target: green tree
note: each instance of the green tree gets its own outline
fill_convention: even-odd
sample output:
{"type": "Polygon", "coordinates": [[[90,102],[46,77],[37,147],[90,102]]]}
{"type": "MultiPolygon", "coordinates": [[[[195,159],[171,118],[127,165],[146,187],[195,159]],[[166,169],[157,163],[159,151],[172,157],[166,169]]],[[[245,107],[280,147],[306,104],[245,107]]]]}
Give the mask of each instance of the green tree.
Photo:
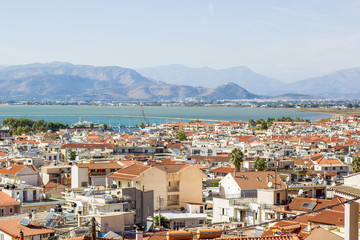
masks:
{"type": "Polygon", "coordinates": [[[230,158],[230,162],[234,164],[235,166],[235,171],[239,172],[241,167],[243,162],[244,156],[243,152],[238,148],[234,148],[231,153],[230,158]]]}
{"type": "Polygon", "coordinates": [[[267,165],[265,159],[257,157],[254,163],[254,167],[253,165],[254,169],[256,169],[258,171],[264,171],[266,169],[267,165]]]}
{"type": "Polygon", "coordinates": [[[69,154],[69,160],[75,160],[76,158],[76,152],[74,151],[70,151],[69,154]]]}
{"type": "Polygon", "coordinates": [[[138,126],[143,129],[145,128],[145,124],[142,122],[140,122],[138,126]]]}
{"type": "Polygon", "coordinates": [[[262,122],[261,125],[261,130],[267,130],[268,128],[268,126],[266,122],[262,122]]]}
{"type": "MultiPolygon", "coordinates": [[[[165,216],[161,215],[160,214],[161,226],[165,228],[169,228],[170,226],[170,222],[165,216]]],[[[154,217],[155,226],[159,226],[159,217],[158,215],[154,217]]]]}
{"type": "Polygon", "coordinates": [[[184,131],[180,131],[174,136],[181,141],[188,139],[187,138],[187,137],[184,131]]]}
{"type": "Polygon", "coordinates": [[[103,124],[103,129],[105,132],[108,128],[108,125],[107,124],[103,124]]]}
{"type": "Polygon", "coordinates": [[[252,125],[252,127],[256,125],[255,121],[253,119],[249,119],[248,121],[250,125],[251,127],[252,125]]]}
{"type": "Polygon", "coordinates": [[[94,128],[94,123],[90,123],[90,129],[93,130],[94,128]]]}
{"type": "Polygon", "coordinates": [[[360,157],[355,157],[352,162],[351,165],[353,169],[353,172],[356,173],[360,171],[360,157]]]}
{"type": "Polygon", "coordinates": [[[189,124],[194,123],[200,123],[201,121],[197,119],[195,120],[188,121],[189,124]]]}

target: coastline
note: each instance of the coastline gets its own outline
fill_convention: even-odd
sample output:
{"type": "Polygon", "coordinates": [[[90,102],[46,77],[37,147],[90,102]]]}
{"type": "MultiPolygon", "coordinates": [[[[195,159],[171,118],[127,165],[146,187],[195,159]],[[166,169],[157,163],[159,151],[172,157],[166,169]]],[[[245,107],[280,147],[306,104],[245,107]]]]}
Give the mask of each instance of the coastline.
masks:
{"type": "Polygon", "coordinates": [[[301,108],[296,110],[299,112],[316,112],[321,113],[332,114],[334,117],[342,115],[345,117],[347,117],[353,114],[358,115],[360,115],[360,108],[352,109],[344,109],[326,108],[301,108]]]}

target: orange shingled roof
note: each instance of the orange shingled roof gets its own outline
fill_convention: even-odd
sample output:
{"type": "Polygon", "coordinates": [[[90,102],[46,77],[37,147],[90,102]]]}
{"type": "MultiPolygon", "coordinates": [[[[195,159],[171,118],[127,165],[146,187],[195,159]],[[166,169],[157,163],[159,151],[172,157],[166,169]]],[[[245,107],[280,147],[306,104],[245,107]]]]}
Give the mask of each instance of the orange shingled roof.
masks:
{"type": "Polygon", "coordinates": [[[286,188],[286,185],[279,176],[279,175],[272,171],[259,171],[255,172],[243,172],[229,173],[231,174],[238,185],[242,190],[247,189],[264,189],[268,188],[268,180],[273,183],[273,187],[275,187],[275,179],[276,181],[276,187],[279,188],[286,188]],[[236,178],[235,176],[236,173],[236,178]]]}
{"type": "Polygon", "coordinates": [[[80,168],[97,169],[120,169],[121,167],[118,163],[114,163],[112,162],[110,163],[85,163],[75,164],[80,168]]]}
{"type": "Polygon", "coordinates": [[[281,235],[279,236],[269,236],[251,237],[246,237],[228,238],[219,238],[215,240],[299,240],[299,238],[295,235],[281,235]]]}
{"type": "Polygon", "coordinates": [[[112,144],[98,144],[80,143],[69,143],[59,146],[62,148],[84,148],[101,149],[105,149],[105,148],[109,149],[113,149],[114,147],[114,145],[112,144]]]}
{"type": "Polygon", "coordinates": [[[11,175],[15,175],[20,172],[20,171],[26,167],[27,166],[22,165],[18,165],[12,164],[7,167],[0,169],[0,173],[5,174],[11,175]]]}
{"type": "Polygon", "coordinates": [[[120,170],[109,175],[108,178],[121,179],[129,180],[133,179],[137,177],[143,172],[151,168],[152,167],[141,164],[136,163],[121,169],[120,170]]]}
{"type": "Polygon", "coordinates": [[[24,237],[40,235],[47,234],[55,233],[56,232],[43,226],[37,223],[32,221],[26,226],[20,225],[19,222],[22,219],[10,219],[8,220],[1,220],[0,223],[0,230],[6,233],[14,238],[19,238],[20,236],[20,232],[22,229],[24,236],[24,237]]]}
{"type": "Polygon", "coordinates": [[[214,172],[225,173],[234,172],[235,170],[235,168],[231,167],[226,167],[222,166],[224,167],[220,167],[210,170],[210,172],[214,172]]]}
{"type": "Polygon", "coordinates": [[[1,191],[0,192],[0,207],[9,206],[20,205],[21,203],[13,198],[7,194],[1,191]]]}

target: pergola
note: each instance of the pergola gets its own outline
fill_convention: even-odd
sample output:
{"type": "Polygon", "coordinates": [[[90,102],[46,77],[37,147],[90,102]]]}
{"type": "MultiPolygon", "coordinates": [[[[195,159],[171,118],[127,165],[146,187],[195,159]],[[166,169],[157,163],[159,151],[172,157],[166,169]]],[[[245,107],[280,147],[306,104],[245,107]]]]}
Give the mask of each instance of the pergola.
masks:
{"type": "Polygon", "coordinates": [[[347,199],[345,200],[350,200],[354,199],[354,201],[350,201],[344,204],[345,206],[344,228],[345,232],[345,240],[358,240],[359,224],[359,212],[360,192],[360,188],[352,187],[354,186],[338,185],[340,186],[332,186],[331,189],[334,190],[335,194],[336,195],[340,197],[347,199]]]}

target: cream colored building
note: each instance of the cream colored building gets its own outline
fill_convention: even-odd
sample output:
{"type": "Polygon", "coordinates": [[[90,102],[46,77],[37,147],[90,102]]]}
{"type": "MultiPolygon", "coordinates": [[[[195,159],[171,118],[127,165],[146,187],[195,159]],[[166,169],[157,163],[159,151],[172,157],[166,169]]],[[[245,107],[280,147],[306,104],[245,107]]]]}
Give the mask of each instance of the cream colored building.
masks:
{"type": "Polygon", "coordinates": [[[117,188],[130,187],[135,187],[142,190],[154,190],[154,208],[169,209],[178,209],[182,207],[186,208],[187,202],[196,203],[202,203],[202,181],[206,176],[197,166],[188,164],[176,164],[148,166],[139,164],[135,164],[122,169],[115,173],[110,174],[108,177],[108,184],[116,184],[117,188]]]}

